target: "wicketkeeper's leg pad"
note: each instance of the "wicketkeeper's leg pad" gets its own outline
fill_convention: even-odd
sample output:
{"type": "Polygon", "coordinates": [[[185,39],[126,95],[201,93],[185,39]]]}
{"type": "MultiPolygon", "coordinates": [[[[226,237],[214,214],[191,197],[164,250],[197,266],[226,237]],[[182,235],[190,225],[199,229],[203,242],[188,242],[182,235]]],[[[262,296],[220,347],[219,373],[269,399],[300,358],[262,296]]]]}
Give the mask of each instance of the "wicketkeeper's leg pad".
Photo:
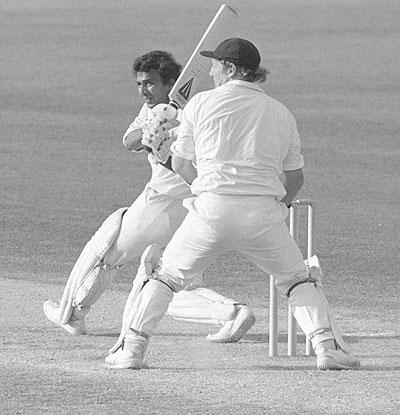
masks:
{"type": "Polygon", "coordinates": [[[303,261],[307,267],[308,272],[301,280],[296,282],[289,287],[286,293],[287,297],[290,297],[292,290],[299,285],[306,283],[311,283],[318,287],[323,288],[323,274],[318,257],[315,255],[303,261]]]}
{"type": "Polygon", "coordinates": [[[308,263],[309,268],[308,277],[303,281],[295,283],[288,291],[289,303],[293,311],[294,316],[306,336],[310,338],[314,348],[320,343],[327,340],[334,340],[342,350],[346,350],[346,346],[336,322],[330,310],[329,305],[323,290],[322,281],[322,273],[317,256],[308,263]]]}

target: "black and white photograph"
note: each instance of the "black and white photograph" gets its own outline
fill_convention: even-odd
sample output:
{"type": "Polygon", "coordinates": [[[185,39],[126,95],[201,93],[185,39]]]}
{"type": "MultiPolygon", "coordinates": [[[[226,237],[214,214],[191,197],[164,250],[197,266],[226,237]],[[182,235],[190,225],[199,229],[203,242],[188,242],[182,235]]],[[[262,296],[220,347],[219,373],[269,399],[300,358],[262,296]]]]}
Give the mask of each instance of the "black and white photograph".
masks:
{"type": "Polygon", "coordinates": [[[224,3],[213,0],[0,0],[0,177],[0,296],[1,302],[0,413],[6,415],[44,414],[225,415],[379,415],[400,413],[400,81],[400,2],[393,0],[234,0],[224,3]]]}

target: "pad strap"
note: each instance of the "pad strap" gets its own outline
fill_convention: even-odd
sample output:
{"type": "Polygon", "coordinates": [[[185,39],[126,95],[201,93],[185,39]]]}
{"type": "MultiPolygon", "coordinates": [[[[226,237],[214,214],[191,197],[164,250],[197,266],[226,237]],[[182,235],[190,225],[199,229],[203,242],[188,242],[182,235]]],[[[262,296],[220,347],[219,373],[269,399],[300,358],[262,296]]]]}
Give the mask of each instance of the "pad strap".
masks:
{"type": "Polygon", "coordinates": [[[314,332],[309,334],[308,336],[310,340],[316,336],[319,335],[328,333],[332,333],[333,335],[331,328],[322,328],[315,331],[314,332]]]}
{"type": "Polygon", "coordinates": [[[308,275],[307,279],[294,283],[289,289],[286,295],[289,298],[293,289],[300,285],[300,284],[307,283],[311,283],[315,286],[320,285],[318,286],[322,287],[322,273],[320,267],[316,266],[312,266],[308,268],[308,275]]]}
{"type": "Polygon", "coordinates": [[[149,340],[150,336],[149,336],[145,333],[141,331],[131,328],[129,328],[129,332],[130,331],[139,336],[143,337],[147,340],[149,340]]]}
{"type": "Polygon", "coordinates": [[[176,290],[175,290],[170,286],[172,285],[170,285],[162,279],[157,276],[159,275],[154,273],[148,278],[151,279],[152,279],[160,282],[167,286],[172,292],[176,292],[176,290]]]}
{"type": "Polygon", "coordinates": [[[315,279],[308,278],[307,280],[297,282],[292,285],[289,289],[287,293],[287,297],[290,297],[291,293],[293,290],[295,288],[300,285],[304,283],[311,283],[315,285],[315,283],[318,281],[315,279]]]}

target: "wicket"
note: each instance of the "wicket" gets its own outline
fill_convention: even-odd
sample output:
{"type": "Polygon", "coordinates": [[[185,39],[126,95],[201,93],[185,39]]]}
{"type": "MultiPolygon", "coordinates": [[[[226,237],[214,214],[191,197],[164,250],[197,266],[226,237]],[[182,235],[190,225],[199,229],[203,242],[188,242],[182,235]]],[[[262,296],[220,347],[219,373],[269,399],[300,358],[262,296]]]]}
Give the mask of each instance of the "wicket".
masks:
{"type": "MultiPolygon", "coordinates": [[[[292,202],[289,212],[289,230],[297,244],[298,240],[298,212],[301,207],[307,207],[307,259],[314,255],[315,251],[315,203],[307,199],[300,199],[292,202]]],[[[277,356],[278,340],[278,307],[277,290],[275,287],[275,279],[271,274],[270,279],[270,304],[269,327],[269,357],[277,356]]],[[[297,347],[297,324],[289,306],[288,307],[288,333],[287,352],[288,356],[295,356],[297,347]]],[[[305,355],[308,356],[312,355],[313,351],[310,339],[306,338],[306,348],[305,355]]]]}

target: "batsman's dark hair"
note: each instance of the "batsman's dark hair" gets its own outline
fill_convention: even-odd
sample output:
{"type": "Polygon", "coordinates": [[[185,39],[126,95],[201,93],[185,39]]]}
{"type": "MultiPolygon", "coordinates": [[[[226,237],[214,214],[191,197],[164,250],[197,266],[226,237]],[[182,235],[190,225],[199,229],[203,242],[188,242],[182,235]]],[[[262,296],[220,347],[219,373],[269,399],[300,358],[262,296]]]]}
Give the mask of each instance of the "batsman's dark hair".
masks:
{"type": "Polygon", "coordinates": [[[153,70],[158,72],[163,83],[166,84],[171,81],[175,81],[179,77],[182,67],[174,58],[172,54],[168,52],[158,50],[154,50],[146,53],[142,55],[135,59],[133,66],[133,74],[135,75],[139,72],[148,72],[153,70]]]}

